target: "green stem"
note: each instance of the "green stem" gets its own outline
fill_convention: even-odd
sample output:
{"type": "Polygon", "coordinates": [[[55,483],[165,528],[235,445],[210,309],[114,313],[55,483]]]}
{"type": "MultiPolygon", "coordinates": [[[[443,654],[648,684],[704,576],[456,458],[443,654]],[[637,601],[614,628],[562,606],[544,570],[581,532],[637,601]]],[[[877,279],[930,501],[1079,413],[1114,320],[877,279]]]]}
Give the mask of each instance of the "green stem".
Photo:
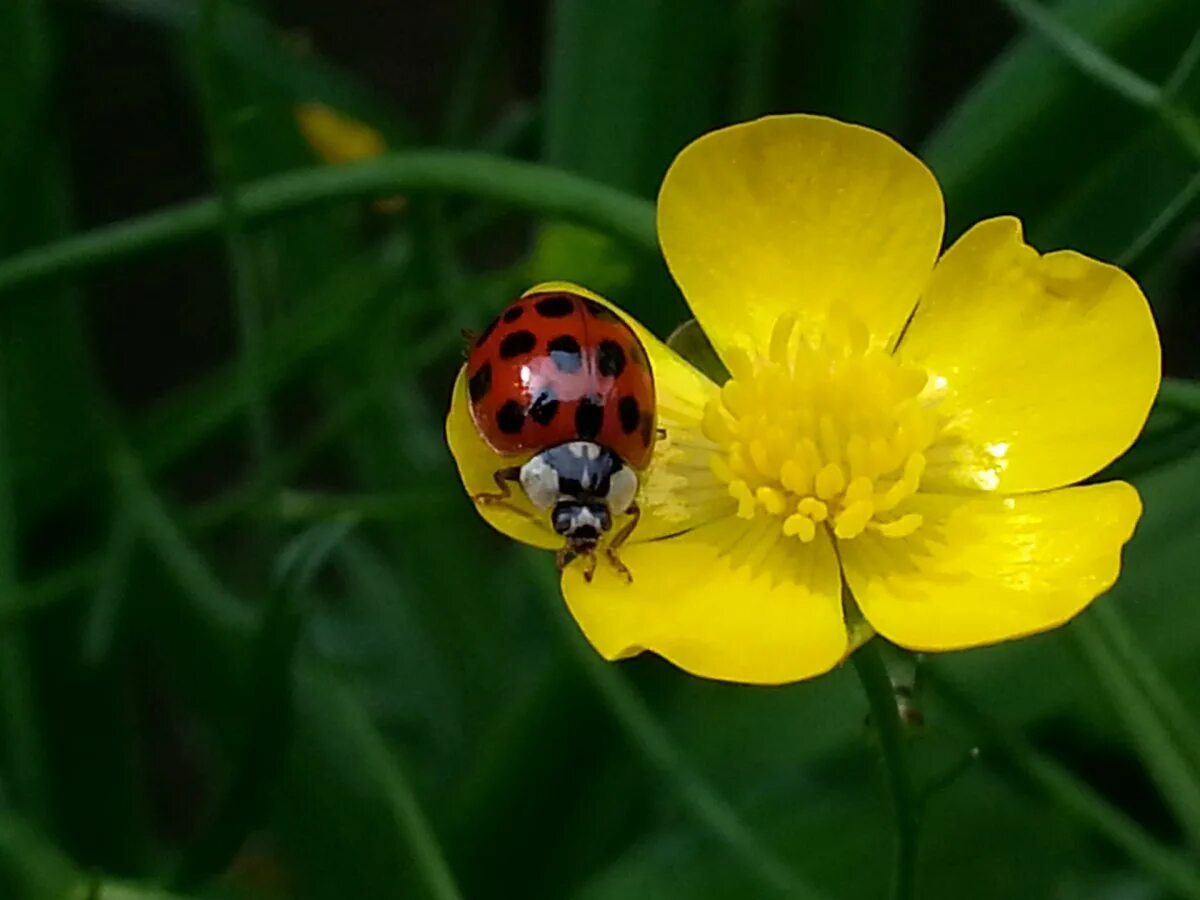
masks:
{"type": "Polygon", "coordinates": [[[337,734],[348,755],[372,777],[381,790],[381,799],[398,830],[423,885],[425,895],[435,900],[464,900],[432,824],[410,779],[395,750],[386,744],[359,702],[334,676],[312,666],[304,666],[298,673],[297,691],[300,702],[300,720],[306,728],[328,728],[337,734]]]}
{"type": "Polygon", "coordinates": [[[946,707],[981,739],[988,741],[987,754],[1005,758],[1018,775],[1075,819],[1105,837],[1166,889],[1191,900],[1200,900],[1200,871],[1189,858],[1162,845],[1137,824],[1067,769],[1038,751],[1019,735],[992,719],[979,709],[964,692],[941,675],[936,667],[926,664],[923,670],[926,685],[935,691],[946,707]]]}
{"type": "MultiPolygon", "coordinates": [[[[462,900],[431,825],[410,782],[355,697],[332,676],[303,658],[292,662],[290,652],[282,659],[273,653],[264,658],[286,681],[297,730],[317,728],[337,734],[339,744],[372,775],[429,895],[438,900],[462,900]]],[[[199,553],[193,548],[146,478],[139,460],[119,442],[111,451],[111,465],[116,485],[131,516],[139,523],[150,547],[159,557],[193,607],[209,623],[216,626],[226,639],[244,649],[254,633],[254,624],[245,604],[227,591],[199,553]]],[[[279,762],[266,768],[268,775],[285,769],[279,762]]],[[[282,647],[290,647],[290,638],[282,647]]]]}
{"type": "Polygon", "coordinates": [[[1120,611],[1113,603],[1102,602],[1094,605],[1086,618],[1091,625],[1103,637],[1162,721],[1177,739],[1195,772],[1200,773],[1200,724],[1150,655],[1142,649],[1120,611]]]}
{"type": "MultiPolygon", "coordinates": [[[[595,227],[648,252],[657,247],[653,206],[649,201],[551,167],[477,153],[446,151],[400,152],[353,165],[304,169],[244,184],[240,197],[240,214],[247,225],[317,206],[402,193],[441,193],[469,196],[531,211],[543,217],[564,219],[595,227]]],[[[111,265],[213,232],[221,225],[221,204],[211,196],[120,222],[21,253],[0,264],[0,295],[53,278],[111,265]]]]}
{"type": "Polygon", "coordinates": [[[1187,379],[1166,377],[1162,381],[1159,392],[1158,403],[1162,406],[1174,409],[1192,416],[1200,416],[1200,382],[1187,379]]]}
{"type": "Polygon", "coordinates": [[[223,5],[222,0],[204,0],[198,32],[198,84],[211,165],[217,190],[221,225],[233,289],[235,316],[239,331],[240,373],[248,399],[250,448],[260,477],[267,477],[271,443],[267,393],[264,383],[262,355],[264,316],[258,290],[253,253],[242,217],[234,149],[224,113],[217,43],[217,33],[223,5]]]}
{"type": "MultiPolygon", "coordinates": [[[[104,577],[104,556],[93,554],[57,569],[54,574],[30,585],[21,604],[9,610],[0,609],[0,636],[30,614],[76,595],[104,577]]],[[[357,393],[347,400],[309,434],[274,457],[275,476],[278,481],[284,481],[300,470],[357,422],[370,406],[370,399],[366,393],[357,393]]],[[[214,498],[183,512],[179,521],[193,535],[207,535],[237,517],[271,502],[272,498],[264,493],[260,482],[254,480],[240,483],[214,498]]]]}
{"type": "MultiPolygon", "coordinates": [[[[0,635],[0,801],[5,790],[11,790],[9,800],[31,818],[44,822],[49,815],[47,795],[48,787],[43,761],[45,757],[37,708],[31,652],[25,629],[19,628],[0,635]]],[[[4,359],[0,357],[0,619],[20,608],[23,602],[23,592],[18,570],[18,549],[19,535],[12,495],[13,484],[7,409],[8,390],[4,359]]]]}
{"type": "Polygon", "coordinates": [[[881,653],[879,639],[873,639],[853,653],[851,659],[871,709],[872,720],[879,738],[894,814],[897,834],[891,893],[894,900],[912,900],[915,896],[916,871],[920,817],[919,798],[911,777],[902,723],[893,685],[881,653]]]}
{"type": "Polygon", "coordinates": [[[738,813],[685,759],[668,733],[617,669],[604,661],[583,641],[573,623],[563,612],[557,584],[548,578],[544,560],[526,554],[531,577],[540,584],[556,624],[560,627],[569,650],[632,745],[674,789],[679,800],[699,825],[709,831],[731,850],[749,871],[774,893],[795,900],[820,900],[826,896],[761,842],[738,813]]]}
{"type": "MultiPolygon", "coordinates": [[[[1034,0],[1001,0],[1011,13],[1027,27],[1043,38],[1068,61],[1085,74],[1131,103],[1152,112],[1194,156],[1200,158],[1200,123],[1188,109],[1175,103],[1167,91],[1120,64],[1085,37],[1079,34],[1034,0]]],[[[1191,47],[1178,67],[1186,74],[1191,62],[1191,47]]]]}
{"type": "Polygon", "coordinates": [[[1174,234],[1176,224],[1185,219],[1192,213],[1200,198],[1200,172],[1197,172],[1187,183],[1155,217],[1129,244],[1116,258],[1117,265],[1129,270],[1135,266],[1169,235],[1174,234]]]}
{"type": "Polygon", "coordinates": [[[1078,618],[1069,629],[1113,709],[1124,724],[1127,733],[1163,798],[1171,809],[1193,846],[1200,846],[1200,781],[1159,712],[1142,691],[1131,666],[1115,652],[1104,631],[1089,614],[1078,618]]]}

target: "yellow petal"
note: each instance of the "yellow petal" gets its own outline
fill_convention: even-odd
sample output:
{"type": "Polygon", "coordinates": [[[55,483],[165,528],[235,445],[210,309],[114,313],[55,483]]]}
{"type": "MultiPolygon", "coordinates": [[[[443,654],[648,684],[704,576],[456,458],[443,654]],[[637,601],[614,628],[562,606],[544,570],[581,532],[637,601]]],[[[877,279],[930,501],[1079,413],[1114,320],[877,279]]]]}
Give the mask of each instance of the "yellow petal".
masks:
{"type": "Polygon", "coordinates": [[[910,537],[896,539],[867,532],[839,545],[844,574],[860,609],[874,628],[891,641],[913,650],[950,650],[997,642],[1054,628],[1073,617],[1113,584],[1119,572],[1121,548],[1131,535],[1142,508],[1136,489],[1121,481],[1017,496],[918,494],[907,504],[924,518],[922,526],[910,537]]]}
{"type": "Polygon", "coordinates": [[[300,132],[317,154],[327,162],[336,164],[374,158],[385,152],[387,148],[385,140],[379,132],[365,124],[321,103],[301,103],[296,106],[294,112],[300,132]]]}
{"type": "Polygon", "coordinates": [[[944,394],[939,407],[964,442],[941,466],[931,464],[922,484],[937,489],[972,487],[1010,492],[1044,490],[1076,482],[1097,471],[1124,451],[1141,431],[1160,381],[1160,346],[1150,308],[1137,283],[1120,269],[1067,250],[1041,255],[1023,242],[1019,220],[1006,217],[982,221],[956,242],[939,263],[898,350],[900,357],[929,369],[928,390],[944,394]]]}
{"type": "MultiPolygon", "coordinates": [[[[459,371],[452,391],[450,408],[446,422],[446,438],[467,495],[499,492],[493,476],[497,470],[523,462],[524,458],[499,457],[481,438],[470,415],[465,365],[459,371]]],[[[506,506],[476,504],[476,509],[491,526],[512,539],[541,548],[552,549],[562,545],[563,539],[552,531],[546,512],[536,512],[524,497],[519,486],[513,485],[510,500],[513,506],[524,511],[523,515],[506,506]]]]}
{"type": "Polygon", "coordinates": [[[931,173],[920,161],[882,133],[816,116],[790,115],[766,118],[709,133],[682,150],[666,174],[658,200],[658,232],[667,264],[696,316],[723,358],[736,343],[766,349],[775,323],[785,312],[795,316],[799,332],[814,338],[826,332],[830,307],[849,313],[867,326],[876,345],[887,342],[902,327],[931,271],[941,244],[944,214],[941,193],[931,173]]]}
{"type": "Polygon", "coordinates": [[[827,672],[845,656],[848,645],[840,598],[841,582],[833,547],[824,532],[807,545],[781,537],[777,521],[760,519],[756,524],[727,518],[679,536],[625,548],[621,557],[634,576],[629,584],[601,559],[593,583],[586,583],[576,565],[565,570],[561,585],[570,610],[597,651],[610,660],[651,650],[697,676],[744,683],[775,684],[801,680],[827,672]]]}
{"type": "MultiPolygon", "coordinates": [[[[700,422],[707,400],[718,388],[644,328],[603,298],[574,284],[555,282],[535,286],[526,293],[565,289],[607,304],[635,330],[649,356],[657,390],[658,423],[667,435],[658,439],[653,462],[640,476],[639,502],[643,516],[630,540],[647,540],[685,530],[724,514],[734,505],[726,490],[711,472],[709,460],[713,446],[700,432],[700,422]]],[[[528,456],[506,457],[497,455],[479,436],[470,415],[464,366],[456,379],[446,424],[447,441],[468,494],[494,493],[498,490],[493,477],[496,470],[525,462],[528,456]]],[[[525,511],[525,516],[503,506],[478,505],[479,512],[493,527],[516,540],[542,548],[557,548],[564,542],[550,527],[548,513],[536,511],[525,499],[518,485],[512,488],[511,504],[525,511]]]]}

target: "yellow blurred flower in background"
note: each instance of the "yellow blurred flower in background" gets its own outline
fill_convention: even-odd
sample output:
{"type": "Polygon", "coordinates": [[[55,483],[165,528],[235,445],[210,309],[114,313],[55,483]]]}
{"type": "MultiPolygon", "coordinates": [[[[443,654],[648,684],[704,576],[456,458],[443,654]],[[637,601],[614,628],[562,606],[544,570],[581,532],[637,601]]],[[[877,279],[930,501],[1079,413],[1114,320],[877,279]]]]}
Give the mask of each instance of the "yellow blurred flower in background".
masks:
{"type": "Polygon", "coordinates": [[[340,164],[374,158],[387,151],[387,143],[379,131],[320,102],[298,103],[293,112],[301,134],[321,159],[332,164],[340,164]]]}
{"type": "MultiPolygon", "coordinates": [[[[732,378],[718,386],[634,322],[652,358],[664,434],[638,496],[644,518],[621,555],[634,575],[632,584],[604,565],[589,584],[575,567],[565,570],[561,587],[571,611],[597,651],[611,660],[651,650],[698,676],[752,683],[781,683],[812,677],[835,667],[863,637],[846,624],[843,585],[873,631],[912,650],[951,650],[1001,641],[1053,628],[1074,616],[1117,579],[1121,551],[1142,512],[1138,493],[1123,481],[1072,487],[1125,451],[1144,424],[1160,380],[1160,347],[1150,308],[1136,283],[1120,269],[1068,250],[1041,255],[1023,242],[1020,222],[1004,216],[973,226],[942,255],[943,200],[935,178],[920,161],[880,132],[819,117],[796,115],[767,118],[710,133],[682,150],[665,177],[658,203],[658,235],[669,269],[732,378]]],[[[472,428],[460,376],[446,427],[467,491],[488,491],[497,460],[472,428]]],[[[518,540],[547,548],[560,541],[550,528],[497,506],[479,509],[492,524],[518,540]]]]}

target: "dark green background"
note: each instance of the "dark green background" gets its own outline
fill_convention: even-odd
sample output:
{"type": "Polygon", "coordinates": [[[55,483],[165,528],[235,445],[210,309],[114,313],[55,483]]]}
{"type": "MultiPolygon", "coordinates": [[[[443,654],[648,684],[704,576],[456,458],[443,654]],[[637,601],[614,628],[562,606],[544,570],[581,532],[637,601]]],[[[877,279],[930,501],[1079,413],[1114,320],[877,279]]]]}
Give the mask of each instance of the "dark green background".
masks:
{"type": "MultiPolygon", "coordinates": [[[[408,196],[398,212],[355,201],[241,227],[0,294],[0,897],[143,897],[732,898],[885,895],[893,825],[863,696],[850,670],[775,690],[700,682],[651,657],[608,667],[583,644],[557,596],[551,562],[489,532],[460,488],[440,430],[462,338],[534,280],[567,277],[606,292],[664,335],[688,315],[660,260],[642,248],[478,200],[408,196]]],[[[0,281],[7,258],[79,231],[318,162],[295,128],[294,104],[319,100],[378,128],[394,151],[443,146],[544,162],[650,199],[673,153],[706,130],[768,112],[817,111],[886,129],[928,160],[946,191],[950,239],[981,217],[1015,212],[1040,250],[1066,246],[1128,265],[1152,299],[1172,377],[1200,375],[1200,156],[1158,110],[1132,102],[990,1],[564,0],[549,3],[365,0],[222,3],[215,22],[192,0],[6,0],[0,4],[0,281]]],[[[909,738],[916,777],[938,786],[924,808],[919,896],[933,898],[1153,898],[1200,884],[1191,786],[1200,784],[1193,719],[1200,702],[1200,412],[1192,384],[1178,382],[1193,410],[1160,403],[1140,443],[1110,473],[1135,480],[1147,506],[1118,587],[1097,603],[1120,617],[938,661],[937,676],[969,697],[919,691],[926,724],[909,738]],[[1180,708],[1169,716],[1185,772],[1163,770],[1162,748],[1114,634],[1131,636],[1180,708]],[[1177,881],[1121,840],[1124,827],[1169,853],[1177,881]],[[1087,801],[1053,785],[1066,772],[1087,801]]],[[[1070,29],[1154,85],[1168,80],[1200,29],[1196,0],[1078,0],[1053,5],[1070,29]]],[[[1200,100],[1200,75],[1185,71],[1170,102],[1187,117],[1200,100]]]]}

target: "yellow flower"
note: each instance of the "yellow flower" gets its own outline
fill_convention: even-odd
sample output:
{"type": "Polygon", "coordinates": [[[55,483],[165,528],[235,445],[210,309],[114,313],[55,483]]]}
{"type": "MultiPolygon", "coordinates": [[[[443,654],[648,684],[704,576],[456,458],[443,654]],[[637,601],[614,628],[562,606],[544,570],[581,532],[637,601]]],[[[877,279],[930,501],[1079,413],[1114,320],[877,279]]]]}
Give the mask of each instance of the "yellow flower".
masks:
{"type": "Polygon", "coordinates": [[[386,152],[387,146],[384,137],[373,128],[322,103],[313,102],[298,104],[293,111],[302,136],[323,160],[332,164],[338,164],[374,158],[386,152]]]}
{"type": "MultiPolygon", "coordinates": [[[[882,133],[820,117],[794,115],[768,118],[707,134],[683,150],[666,175],[658,201],[658,234],[669,269],[732,377],[718,386],[633,322],[651,355],[664,437],[638,493],[644,519],[622,552],[632,584],[603,564],[589,585],[575,566],[563,572],[562,589],[572,613],[595,648],[610,660],[652,650],[696,675],[741,682],[780,683],[812,677],[836,666],[862,637],[849,637],[842,601],[843,581],[872,629],[902,647],[933,652],[983,645],[1050,629],[1070,619],[1113,583],[1142,505],[1135,489],[1122,481],[1069,487],[1099,470],[1131,445],[1145,421],[1160,380],[1160,346],[1148,304],[1136,283],[1122,270],[1067,250],[1041,255],[1022,241],[1020,222],[1010,216],[981,221],[942,254],[943,201],[935,180],[923,164],[882,133]]],[[[497,460],[473,431],[460,374],[447,424],[448,438],[468,492],[489,491],[497,460]]],[[[548,526],[494,506],[479,511],[503,533],[541,548],[560,544],[548,526]]]]}

